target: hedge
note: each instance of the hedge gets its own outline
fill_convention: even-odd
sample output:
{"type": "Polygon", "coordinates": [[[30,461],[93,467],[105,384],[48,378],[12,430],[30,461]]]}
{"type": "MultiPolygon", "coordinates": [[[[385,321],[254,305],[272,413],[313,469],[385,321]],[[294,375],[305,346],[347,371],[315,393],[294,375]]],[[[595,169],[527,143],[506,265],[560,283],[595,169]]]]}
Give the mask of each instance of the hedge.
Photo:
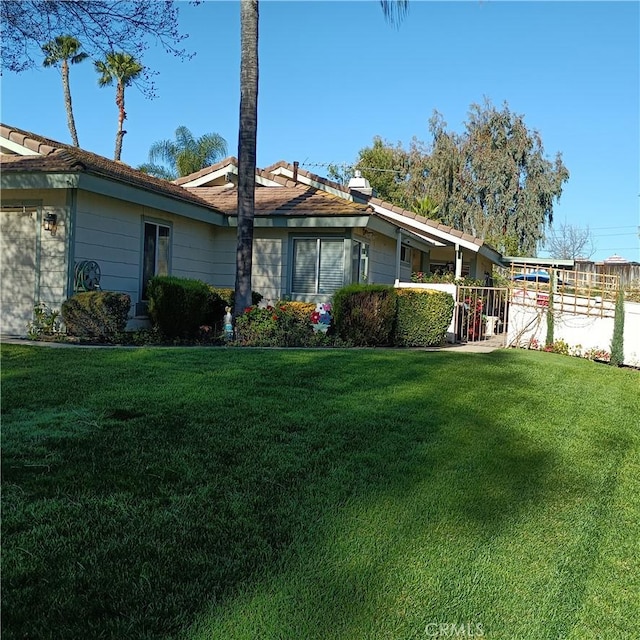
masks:
{"type": "Polygon", "coordinates": [[[349,344],[356,346],[387,346],[392,344],[396,313],[396,290],[390,285],[371,285],[353,284],[340,289],[334,293],[332,311],[336,331],[340,338],[349,344]]]}
{"type": "Polygon", "coordinates": [[[61,314],[65,324],[67,333],[74,336],[107,339],[125,330],[131,305],[131,300],[129,294],[106,291],[92,291],[78,293],[64,301],[61,307],[61,314]]]}
{"type": "Polygon", "coordinates": [[[438,346],[444,343],[447,330],[450,324],[455,303],[453,298],[449,293],[429,290],[403,288],[397,290],[397,315],[394,341],[396,345],[415,347],[438,346]]]}

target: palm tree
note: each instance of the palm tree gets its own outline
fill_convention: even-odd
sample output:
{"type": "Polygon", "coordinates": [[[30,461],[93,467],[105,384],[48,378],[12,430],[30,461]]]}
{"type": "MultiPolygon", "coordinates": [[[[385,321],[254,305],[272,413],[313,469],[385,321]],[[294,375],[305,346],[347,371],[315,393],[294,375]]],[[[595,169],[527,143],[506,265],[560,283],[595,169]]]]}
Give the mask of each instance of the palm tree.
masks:
{"type": "Polygon", "coordinates": [[[237,243],[234,317],[239,315],[252,303],[251,280],[255,195],[258,84],[258,27],[259,17],[258,0],[241,0],[240,6],[241,16],[241,64],[238,163],[237,243]]]}
{"type": "Polygon", "coordinates": [[[144,69],[140,62],[129,54],[110,52],[106,56],[104,61],[95,61],[95,67],[97,72],[101,74],[98,83],[100,87],[109,86],[116,82],[116,104],[119,110],[118,127],[116,138],[114,160],[120,161],[123,138],[126,132],[122,127],[126,118],[125,103],[125,87],[129,85],[140,76],[144,69]]]}
{"type": "Polygon", "coordinates": [[[429,196],[425,196],[421,199],[417,199],[411,209],[415,213],[421,215],[426,218],[441,221],[441,217],[437,215],[441,207],[429,196]]]}
{"type": "Polygon", "coordinates": [[[73,113],[72,103],[69,80],[69,64],[78,64],[87,58],[88,54],[84,52],[80,52],[82,45],[77,39],[69,35],[61,35],[42,46],[42,50],[45,55],[43,66],[48,67],[60,65],[62,78],[63,90],[68,125],[74,146],[79,147],[79,143],[73,113]]]}
{"type": "MultiPolygon", "coordinates": [[[[241,34],[241,50],[240,107],[238,155],[238,175],[237,244],[234,317],[240,315],[246,307],[251,306],[251,276],[255,194],[258,81],[258,31],[259,15],[258,0],[240,0],[241,34]]],[[[385,17],[391,24],[398,25],[408,10],[408,0],[379,0],[385,17]]]]}
{"type": "Polygon", "coordinates": [[[175,132],[175,140],[164,140],[153,143],[149,152],[149,163],[141,165],[139,169],[157,177],[170,180],[191,174],[212,164],[227,154],[227,144],[224,138],[216,133],[204,134],[196,139],[186,126],[179,126],[175,132]],[[167,164],[170,168],[157,164],[158,160],[167,164]]]}

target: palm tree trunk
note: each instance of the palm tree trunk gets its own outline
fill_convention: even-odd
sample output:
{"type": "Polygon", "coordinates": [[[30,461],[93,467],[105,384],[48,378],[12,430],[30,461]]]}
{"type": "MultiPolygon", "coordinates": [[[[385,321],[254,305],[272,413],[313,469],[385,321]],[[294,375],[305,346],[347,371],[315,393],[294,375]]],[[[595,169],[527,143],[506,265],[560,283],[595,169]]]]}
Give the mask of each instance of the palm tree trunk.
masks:
{"type": "Polygon", "coordinates": [[[64,59],[61,66],[64,98],[67,115],[68,126],[74,146],[79,147],[79,143],[73,114],[69,80],[69,65],[68,60],[64,59]]]}
{"type": "Polygon", "coordinates": [[[252,287],[251,282],[255,193],[258,85],[258,25],[259,19],[258,0],[241,0],[241,53],[240,112],[238,158],[237,247],[234,316],[240,315],[252,302],[252,287]]]}
{"type": "Polygon", "coordinates": [[[126,132],[123,127],[126,116],[124,98],[124,84],[119,80],[116,91],[116,102],[119,111],[118,126],[116,137],[114,160],[119,161],[121,157],[122,146],[123,138],[126,132]]]}

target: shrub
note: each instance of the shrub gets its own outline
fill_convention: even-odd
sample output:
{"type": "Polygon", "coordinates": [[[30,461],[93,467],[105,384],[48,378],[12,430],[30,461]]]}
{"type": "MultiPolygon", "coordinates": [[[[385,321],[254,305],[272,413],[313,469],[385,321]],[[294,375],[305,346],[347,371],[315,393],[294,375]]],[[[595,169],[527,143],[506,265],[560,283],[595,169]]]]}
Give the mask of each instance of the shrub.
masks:
{"type": "Polygon", "coordinates": [[[197,335],[199,327],[205,324],[211,312],[212,301],[209,286],[202,281],[171,276],[155,276],[149,282],[148,288],[149,306],[149,315],[152,322],[164,336],[171,338],[193,337],[197,335]]]}
{"type": "Polygon", "coordinates": [[[292,301],[288,301],[281,303],[285,308],[303,323],[310,323],[310,318],[316,307],[316,303],[292,301]]]}
{"type": "Polygon", "coordinates": [[[353,284],[342,288],[334,294],[332,310],[336,331],[341,339],[355,346],[380,346],[392,344],[396,313],[396,291],[391,285],[371,285],[353,284]]]}
{"type": "Polygon", "coordinates": [[[399,346],[434,346],[441,345],[445,340],[447,328],[450,324],[455,303],[453,297],[449,293],[436,291],[409,289],[400,289],[396,292],[398,297],[395,342],[399,346]]]}
{"type": "Polygon", "coordinates": [[[60,311],[50,309],[45,303],[40,303],[34,306],[33,319],[27,326],[27,335],[29,339],[36,340],[43,336],[51,336],[59,332],[60,326],[59,318],[60,311]]]}
{"type": "Polygon", "coordinates": [[[282,302],[274,306],[261,307],[253,306],[246,309],[244,314],[236,318],[236,340],[238,344],[245,346],[276,346],[280,347],[303,346],[320,346],[329,342],[324,335],[314,334],[309,317],[301,315],[300,308],[290,307],[291,303],[282,302]]]}
{"type": "Polygon", "coordinates": [[[127,323],[131,300],[129,294],[107,291],[92,291],[78,293],[69,298],[62,304],[61,311],[68,335],[106,339],[110,339],[124,331],[127,323]]]}
{"type": "Polygon", "coordinates": [[[550,344],[546,344],[543,351],[548,352],[564,355],[570,355],[570,348],[567,342],[561,339],[555,341],[550,344]]]}
{"type": "Polygon", "coordinates": [[[615,307],[614,326],[613,334],[611,344],[610,363],[615,366],[622,366],[624,359],[624,305],[625,295],[623,289],[619,289],[617,294],[615,307]]]}

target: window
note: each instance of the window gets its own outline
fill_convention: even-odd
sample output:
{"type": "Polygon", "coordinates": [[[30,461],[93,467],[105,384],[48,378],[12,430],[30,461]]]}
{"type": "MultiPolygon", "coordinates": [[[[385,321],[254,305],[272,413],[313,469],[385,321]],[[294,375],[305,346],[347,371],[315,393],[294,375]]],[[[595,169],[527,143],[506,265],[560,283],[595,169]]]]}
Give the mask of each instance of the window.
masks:
{"type": "Polygon", "coordinates": [[[344,285],[344,239],[312,238],[314,239],[294,239],[293,247],[292,293],[307,294],[331,294],[344,285]]]}
{"type": "Polygon", "coordinates": [[[364,283],[368,281],[369,257],[369,245],[358,241],[353,241],[352,246],[352,282],[359,283],[364,283]]]}
{"type": "Polygon", "coordinates": [[[170,255],[170,226],[147,222],[144,222],[144,231],[142,289],[142,299],[147,300],[147,286],[150,279],[156,275],[169,275],[170,255]]]}
{"type": "Polygon", "coordinates": [[[408,264],[411,260],[411,248],[405,245],[401,245],[400,261],[408,264]]]}

